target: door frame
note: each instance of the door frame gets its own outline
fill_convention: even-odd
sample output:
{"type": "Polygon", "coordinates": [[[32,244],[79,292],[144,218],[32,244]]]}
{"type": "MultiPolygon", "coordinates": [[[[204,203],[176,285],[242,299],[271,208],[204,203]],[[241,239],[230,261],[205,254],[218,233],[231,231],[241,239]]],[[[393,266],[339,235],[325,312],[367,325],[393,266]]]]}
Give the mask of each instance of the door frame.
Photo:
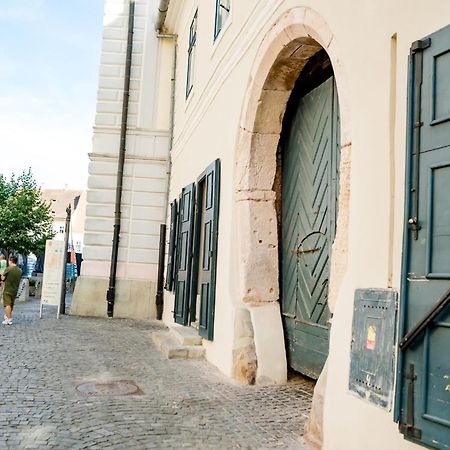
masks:
{"type": "MultiPolygon", "coordinates": [[[[331,276],[328,302],[331,312],[335,310],[344,282],[348,267],[348,252],[350,209],[350,189],[352,156],[351,87],[346,83],[345,58],[337,42],[330,43],[334,32],[323,16],[312,8],[296,6],[284,11],[274,18],[255,53],[255,58],[249,72],[249,82],[242,105],[234,163],[235,220],[241,227],[233,231],[232,239],[236,240],[237,254],[235,260],[238,265],[231,270],[239,275],[231,289],[237,305],[244,305],[251,318],[258,365],[256,379],[285,382],[287,378],[286,356],[279,304],[278,236],[274,186],[276,181],[277,150],[282,119],[294,83],[305,62],[321,48],[325,49],[330,59],[335,77],[340,107],[340,156],[339,214],[331,264],[331,276]],[[301,54],[295,65],[291,56],[300,49],[301,54]]],[[[321,403],[325,388],[325,382],[316,393],[314,403],[321,403]]],[[[241,345],[238,349],[250,357],[250,350],[241,345]]],[[[241,362],[235,357],[233,363],[234,367],[240,367],[241,362]]],[[[239,327],[234,334],[239,335],[239,327]]]]}
{"type": "MultiPolygon", "coordinates": [[[[399,339],[404,336],[406,327],[406,304],[407,278],[409,255],[409,230],[407,224],[411,206],[411,197],[410,187],[412,179],[412,168],[413,132],[413,118],[414,98],[413,100],[414,84],[413,69],[414,67],[412,55],[408,56],[408,74],[409,74],[407,86],[407,126],[406,145],[405,174],[405,188],[402,249],[403,248],[400,289],[398,319],[399,323],[398,328],[398,333],[399,339]]],[[[403,384],[403,379],[402,375],[404,363],[404,353],[398,349],[397,354],[397,363],[394,408],[394,418],[395,422],[400,422],[401,416],[401,400],[403,384]]]]}

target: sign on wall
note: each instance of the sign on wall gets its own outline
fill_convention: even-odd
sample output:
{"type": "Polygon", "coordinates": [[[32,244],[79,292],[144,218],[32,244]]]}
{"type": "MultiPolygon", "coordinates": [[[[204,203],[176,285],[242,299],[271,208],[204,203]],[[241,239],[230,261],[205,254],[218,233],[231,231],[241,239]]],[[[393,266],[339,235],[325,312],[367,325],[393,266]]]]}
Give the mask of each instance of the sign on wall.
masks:
{"type": "Polygon", "coordinates": [[[43,275],[43,282],[41,298],[40,313],[40,317],[42,317],[42,310],[44,305],[53,305],[58,306],[57,316],[59,319],[59,309],[62,285],[62,274],[66,253],[64,247],[65,241],[47,240],[46,245],[44,270],[43,275]]]}

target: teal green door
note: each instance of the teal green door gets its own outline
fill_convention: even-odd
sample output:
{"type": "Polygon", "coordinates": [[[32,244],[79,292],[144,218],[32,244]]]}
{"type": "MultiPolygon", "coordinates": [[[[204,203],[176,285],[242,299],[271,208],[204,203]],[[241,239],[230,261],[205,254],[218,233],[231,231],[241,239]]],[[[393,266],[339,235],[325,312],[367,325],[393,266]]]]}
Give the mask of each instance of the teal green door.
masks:
{"type": "Polygon", "coordinates": [[[292,115],[288,131],[283,130],[284,137],[282,160],[281,269],[281,305],[286,344],[287,357],[290,367],[313,378],[318,378],[327,357],[330,313],[327,303],[331,252],[331,247],[335,236],[338,192],[339,141],[338,104],[334,81],[333,76],[301,98],[292,115]]]}
{"type": "Polygon", "coordinates": [[[413,44],[410,59],[409,127],[407,200],[404,247],[404,270],[401,311],[402,316],[401,333],[397,405],[401,430],[407,438],[434,448],[450,449],[450,314],[448,302],[436,316],[428,314],[436,304],[445,300],[445,294],[450,287],[450,25],[427,38],[413,44]],[[409,332],[422,323],[426,326],[415,338],[405,339],[409,332]]]}

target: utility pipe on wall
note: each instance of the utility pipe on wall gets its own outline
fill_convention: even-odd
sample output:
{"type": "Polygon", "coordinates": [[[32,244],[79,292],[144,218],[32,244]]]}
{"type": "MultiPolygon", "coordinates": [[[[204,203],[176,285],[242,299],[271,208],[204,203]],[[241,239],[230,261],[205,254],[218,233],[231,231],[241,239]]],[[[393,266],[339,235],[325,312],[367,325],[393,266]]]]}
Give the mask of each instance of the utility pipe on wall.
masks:
{"type": "Polygon", "coordinates": [[[160,0],[160,3],[158,9],[158,14],[155,26],[156,32],[161,33],[163,29],[165,20],[168,10],[170,2],[170,0],[160,0]]]}
{"type": "Polygon", "coordinates": [[[157,37],[160,39],[172,39],[174,47],[173,48],[173,60],[172,64],[171,85],[170,117],[169,122],[169,146],[168,161],[166,173],[167,177],[166,202],[166,208],[169,204],[169,193],[171,174],[171,169],[172,163],[171,154],[173,146],[174,134],[174,126],[175,104],[176,75],[177,65],[177,34],[159,34],[158,32],[157,37]]]}
{"type": "Polygon", "coordinates": [[[126,57],[124,86],[122,110],[122,117],[120,135],[120,141],[116,191],[114,225],[110,273],[108,290],[106,295],[107,305],[107,317],[113,317],[114,311],[118,255],[120,235],[121,219],[121,205],[123,185],[123,178],[125,158],[128,115],[128,108],[130,92],[130,84],[131,70],[133,39],[134,22],[135,0],[130,0],[129,7],[129,18],[126,57]]]}
{"type": "Polygon", "coordinates": [[[158,273],[157,287],[156,300],[156,316],[157,320],[161,320],[163,315],[163,300],[164,278],[165,256],[166,225],[167,224],[160,224],[160,237],[159,250],[158,273]]]}
{"type": "MultiPolygon", "coordinates": [[[[169,148],[166,174],[167,178],[166,201],[166,209],[169,205],[169,194],[171,174],[171,168],[172,164],[171,155],[173,145],[174,131],[175,97],[176,78],[177,58],[177,34],[162,33],[161,31],[164,26],[165,16],[166,18],[170,0],[161,0],[159,8],[159,14],[155,28],[157,32],[157,38],[162,39],[169,39],[173,40],[173,56],[171,80],[171,95],[170,112],[169,135],[169,148]]],[[[166,242],[165,243],[166,225],[161,224],[161,228],[159,254],[158,277],[156,300],[157,320],[162,320],[164,299],[163,293],[165,260],[165,252],[166,242]],[[164,231],[164,239],[161,237],[164,231]]]]}

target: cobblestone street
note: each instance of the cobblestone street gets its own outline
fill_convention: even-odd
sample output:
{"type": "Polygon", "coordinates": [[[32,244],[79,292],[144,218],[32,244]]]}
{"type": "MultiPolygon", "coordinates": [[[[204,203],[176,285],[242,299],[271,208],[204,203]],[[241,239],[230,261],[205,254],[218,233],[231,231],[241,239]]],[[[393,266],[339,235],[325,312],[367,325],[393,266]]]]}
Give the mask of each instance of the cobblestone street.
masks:
{"type": "Polygon", "coordinates": [[[217,449],[240,448],[254,449],[275,448],[302,449],[301,437],[311,401],[313,384],[298,377],[283,386],[245,386],[232,382],[206,361],[167,360],[153,347],[151,333],[163,329],[161,324],[117,319],[111,320],[63,316],[58,322],[51,307],[45,310],[43,319],[39,320],[39,302],[35,300],[16,306],[13,326],[1,326],[0,331],[2,359],[0,394],[0,449],[50,448],[55,449],[119,449],[186,448],[217,449]],[[82,394],[75,388],[81,381],[133,380],[142,392],[137,395],[111,396],[91,396],[82,394]]]}

